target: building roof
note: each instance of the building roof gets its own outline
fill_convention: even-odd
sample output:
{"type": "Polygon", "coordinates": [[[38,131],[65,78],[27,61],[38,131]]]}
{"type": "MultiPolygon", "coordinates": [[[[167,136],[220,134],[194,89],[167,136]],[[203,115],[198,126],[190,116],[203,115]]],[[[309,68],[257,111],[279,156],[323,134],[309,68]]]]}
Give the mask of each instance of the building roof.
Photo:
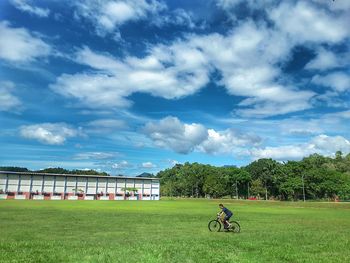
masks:
{"type": "Polygon", "coordinates": [[[153,178],[139,177],[119,176],[104,176],[96,175],[92,175],[68,174],[60,174],[46,173],[26,172],[20,172],[4,171],[0,171],[0,174],[10,174],[25,175],[29,176],[33,175],[38,176],[52,176],[71,177],[80,177],[99,178],[104,178],[123,179],[129,179],[148,180],[155,180],[159,181],[159,178],[153,178]]]}

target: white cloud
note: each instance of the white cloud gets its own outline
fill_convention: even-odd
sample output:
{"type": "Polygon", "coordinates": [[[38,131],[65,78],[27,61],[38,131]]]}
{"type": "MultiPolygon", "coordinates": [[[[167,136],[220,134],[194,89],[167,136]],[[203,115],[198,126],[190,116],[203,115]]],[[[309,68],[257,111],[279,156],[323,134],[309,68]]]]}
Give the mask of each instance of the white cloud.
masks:
{"type": "Polygon", "coordinates": [[[350,119],[350,110],[346,110],[348,111],[343,111],[332,113],[327,114],[324,116],[325,118],[334,119],[339,119],[337,118],[344,119],[350,119]]]}
{"type": "Polygon", "coordinates": [[[88,107],[128,107],[132,103],[125,98],[136,92],[143,92],[169,99],[179,98],[195,93],[209,82],[209,75],[215,67],[221,72],[223,77],[220,83],[224,85],[230,94],[249,97],[239,105],[246,107],[253,105],[252,109],[243,109],[237,112],[244,115],[250,115],[259,112],[262,117],[307,109],[311,107],[309,100],[315,93],[308,91],[299,91],[298,89],[280,84],[278,79],[281,74],[280,70],[273,64],[278,62],[289,53],[290,47],[283,41],[276,41],[277,35],[268,31],[265,27],[259,28],[252,22],[247,22],[242,25],[233,33],[226,37],[216,34],[205,36],[192,36],[184,40],[175,42],[171,46],[158,45],[151,48],[148,55],[143,58],[127,57],[123,60],[119,60],[108,54],[98,54],[85,47],[76,53],[76,61],[89,66],[97,71],[93,73],[83,73],[72,75],[63,75],[58,78],[56,83],[50,86],[53,90],[67,97],[73,97],[88,107]],[[273,46],[271,41],[278,43],[273,46]]]}
{"type": "Polygon", "coordinates": [[[143,162],[142,164],[142,168],[151,169],[152,168],[156,168],[157,166],[151,162],[143,162]]]}
{"type": "Polygon", "coordinates": [[[50,10],[46,8],[42,8],[34,6],[31,3],[30,5],[30,0],[11,0],[11,3],[18,9],[24,12],[41,17],[48,17],[50,13],[50,10]]]}
{"type": "Polygon", "coordinates": [[[125,122],[121,120],[111,119],[97,119],[99,120],[95,120],[88,123],[89,126],[98,127],[107,128],[111,128],[116,129],[125,127],[125,122]]]}
{"type": "Polygon", "coordinates": [[[241,116],[250,118],[248,117],[262,118],[272,116],[281,115],[304,110],[312,108],[312,103],[308,100],[313,97],[314,93],[312,92],[304,92],[305,97],[300,100],[294,100],[286,101],[285,103],[281,102],[277,102],[266,100],[266,101],[259,99],[251,99],[253,100],[248,99],[243,101],[239,106],[246,106],[252,105],[252,107],[248,108],[239,109],[234,112],[241,116]],[[244,104],[245,102],[249,102],[249,104],[244,104]]]}
{"type": "Polygon", "coordinates": [[[158,122],[150,122],[145,125],[144,130],[145,134],[153,140],[156,146],[163,148],[168,148],[172,149],[176,152],[186,154],[194,150],[194,148],[206,139],[208,135],[207,131],[204,126],[195,123],[189,124],[185,124],[181,122],[178,118],[169,116],[163,119],[158,122]]]}
{"type": "Polygon", "coordinates": [[[278,160],[290,160],[292,159],[297,160],[307,156],[311,154],[316,153],[321,154],[327,156],[334,156],[335,152],[340,150],[345,154],[350,153],[350,141],[345,138],[341,136],[334,136],[320,135],[313,138],[307,143],[302,144],[290,145],[275,147],[255,148],[250,151],[251,156],[255,159],[264,158],[272,158],[278,160]]]}
{"type": "Polygon", "coordinates": [[[286,146],[273,147],[257,148],[253,149],[250,151],[253,158],[254,159],[267,158],[271,158],[277,160],[297,160],[316,152],[312,145],[288,145],[286,146]]]}
{"type": "Polygon", "coordinates": [[[93,108],[104,108],[127,107],[132,104],[126,97],[136,92],[142,92],[168,99],[174,99],[189,95],[194,93],[204,86],[209,80],[209,67],[202,53],[197,48],[190,48],[182,43],[178,43],[170,47],[160,45],[151,50],[150,54],[142,59],[134,57],[126,57],[124,61],[120,61],[107,54],[99,54],[92,52],[89,48],[84,48],[77,53],[76,59],[79,63],[88,65],[97,71],[94,73],[83,73],[72,75],[64,74],[59,77],[56,82],[50,86],[54,91],[67,97],[72,97],[76,99],[86,106],[93,108]]]}
{"type": "MultiPolygon", "coordinates": [[[[169,10],[165,2],[161,0],[111,0],[107,1],[101,0],[82,0],[74,1],[73,5],[76,10],[75,13],[75,17],[80,20],[83,18],[91,22],[95,29],[96,33],[101,36],[105,36],[107,34],[114,34],[114,39],[120,41],[122,38],[119,28],[123,25],[129,22],[134,22],[146,20],[151,25],[161,27],[168,25],[175,25],[187,27],[192,29],[197,26],[194,20],[192,13],[180,8],[172,10],[169,10]]],[[[203,27],[203,24],[199,26],[203,27]]]]}
{"type": "Polygon", "coordinates": [[[271,8],[271,5],[277,1],[271,0],[263,0],[265,1],[257,0],[216,0],[217,4],[218,7],[228,12],[233,17],[234,17],[234,13],[232,13],[232,10],[237,7],[243,4],[250,8],[251,9],[257,9],[261,10],[271,8]]]}
{"type": "Polygon", "coordinates": [[[316,42],[337,43],[349,36],[349,29],[348,29],[346,16],[341,14],[334,14],[327,12],[322,8],[318,8],[309,2],[303,1],[299,1],[295,3],[287,2],[283,2],[275,9],[270,12],[270,16],[280,30],[285,33],[294,41],[298,43],[309,42],[316,42]]]}
{"type": "Polygon", "coordinates": [[[331,1],[315,0],[311,0],[314,2],[320,5],[326,6],[327,8],[331,10],[342,11],[350,11],[350,2],[348,1],[335,1],[337,0],[331,1]]]}
{"type": "Polygon", "coordinates": [[[240,106],[249,107],[237,111],[238,115],[261,117],[288,113],[307,109],[311,107],[310,99],[315,95],[310,91],[302,91],[290,85],[284,84],[283,75],[278,65],[289,57],[293,44],[288,42],[286,38],[278,32],[270,29],[263,25],[258,26],[253,21],[247,21],[242,24],[226,37],[217,34],[213,34],[205,37],[197,37],[191,40],[194,44],[199,46],[207,56],[209,61],[221,72],[222,76],[220,83],[228,90],[229,94],[239,96],[248,97],[240,103],[240,106]]]}
{"type": "Polygon", "coordinates": [[[68,138],[76,137],[82,134],[80,130],[75,129],[64,123],[42,123],[44,124],[26,125],[20,127],[20,135],[25,138],[30,139],[36,140],[44,144],[55,145],[60,145],[65,143],[68,138]]]}
{"type": "Polygon", "coordinates": [[[170,164],[171,167],[175,166],[175,165],[180,163],[180,162],[176,160],[169,159],[165,161],[169,164],[170,164]]]}
{"type": "Polygon", "coordinates": [[[148,16],[156,14],[167,7],[163,3],[156,0],[152,0],[148,1],[144,0],[124,0],[116,1],[88,0],[86,1],[74,1],[74,5],[76,8],[76,16],[79,18],[84,18],[92,22],[98,34],[103,35],[112,32],[125,23],[131,21],[136,21],[146,19],[148,16]]]}
{"type": "Polygon", "coordinates": [[[9,111],[18,112],[22,104],[19,98],[13,94],[13,93],[15,86],[13,82],[7,81],[1,81],[0,84],[0,111],[9,111]]]}
{"type": "Polygon", "coordinates": [[[16,28],[10,27],[9,23],[5,21],[0,21],[0,33],[1,37],[0,46],[0,58],[12,62],[29,62],[34,60],[40,57],[46,56],[50,54],[51,50],[50,46],[43,41],[39,38],[34,36],[24,28],[16,28]]]}
{"type": "Polygon", "coordinates": [[[350,118],[350,110],[341,111],[325,114],[324,113],[317,116],[309,117],[311,116],[303,116],[285,119],[281,120],[267,121],[260,126],[255,129],[260,130],[264,129],[264,126],[274,126],[273,132],[276,132],[276,129],[280,131],[282,139],[286,135],[293,135],[293,140],[299,137],[304,139],[306,137],[312,135],[314,136],[322,134],[336,134],[344,136],[347,136],[348,125],[348,121],[350,118]]]}
{"type": "Polygon", "coordinates": [[[119,153],[105,152],[82,152],[84,153],[79,153],[74,156],[74,159],[79,160],[99,160],[110,159],[114,158],[119,155],[119,153]]]}
{"type": "Polygon", "coordinates": [[[324,152],[325,155],[329,155],[333,154],[337,151],[339,150],[346,154],[350,153],[350,141],[345,138],[341,136],[334,136],[320,135],[316,137],[311,141],[311,144],[315,145],[315,149],[316,148],[324,152]]]}
{"type": "Polygon", "coordinates": [[[125,130],[127,128],[127,124],[123,120],[111,119],[98,119],[87,123],[87,128],[86,126],[85,131],[88,133],[106,133],[117,132],[121,130],[125,130]]]}
{"type": "Polygon", "coordinates": [[[249,145],[255,145],[255,146],[259,145],[261,141],[261,137],[251,134],[247,134],[239,133],[233,129],[229,129],[222,131],[216,131],[213,129],[208,129],[208,138],[199,145],[198,149],[203,152],[213,154],[218,154],[237,153],[242,151],[242,147],[249,145]]]}
{"type": "Polygon", "coordinates": [[[342,93],[332,90],[327,90],[322,94],[317,95],[314,99],[315,104],[324,105],[328,106],[326,107],[339,108],[349,108],[350,106],[350,105],[349,101],[344,99],[344,97],[342,97],[342,93]]]}
{"type": "Polygon", "coordinates": [[[194,123],[190,124],[182,123],[177,117],[167,117],[156,122],[148,122],[144,128],[144,132],[154,143],[157,147],[171,149],[178,153],[186,154],[190,152],[195,151],[213,154],[231,154],[240,152],[244,146],[251,145],[259,145],[261,138],[253,134],[246,134],[240,133],[232,129],[228,129],[223,131],[216,131],[213,129],[208,129],[202,125],[194,123]]]}
{"type": "Polygon", "coordinates": [[[320,120],[308,119],[310,120],[291,119],[288,119],[281,121],[279,126],[283,134],[302,135],[302,136],[322,133],[325,130],[321,127],[320,122],[320,120]]]}
{"type": "Polygon", "coordinates": [[[124,169],[132,167],[132,166],[128,161],[124,160],[122,161],[121,161],[117,163],[113,163],[112,166],[113,169],[124,169]]]}
{"type": "MultiPolygon", "coordinates": [[[[78,51],[76,55],[76,62],[92,67],[93,72],[89,71],[72,75],[67,74],[60,76],[51,88],[60,94],[77,100],[85,106],[96,108],[115,108],[128,107],[133,103],[127,98],[134,93],[145,93],[168,99],[176,99],[191,95],[197,92],[209,83],[211,74],[215,71],[220,74],[221,79],[217,80],[217,84],[224,86],[230,95],[244,97],[233,113],[246,117],[256,117],[260,118],[300,111],[312,108],[316,93],[304,87],[295,85],[292,79],[282,71],[281,66],[292,59],[293,49],[299,45],[312,44],[316,45],[326,43],[333,44],[340,43],[349,36],[348,27],[344,27],[346,20],[342,10],[337,17],[330,9],[321,9],[318,5],[302,1],[297,3],[283,2],[279,4],[271,3],[271,18],[275,25],[269,26],[262,22],[255,22],[251,20],[242,21],[227,34],[188,35],[182,39],[178,39],[167,45],[158,44],[150,47],[144,57],[127,56],[122,59],[118,59],[109,54],[103,54],[95,52],[86,47],[78,51]]],[[[318,47],[318,57],[311,61],[306,68],[313,69],[320,68],[333,67],[338,63],[344,66],[344,62],[334,61],[334,56],[318,47]]],[[[218,5],[228,6],[235,6],[243,1],[219,1],[218,5]]],[[[248,6],[253,9],[259,5],[259,1],[249,1],[248,6]]]]}
{"type": "MultiPolygon", "coordinates": [[[[172,11],[164,13],[160,13],[152,18],[151,23],[159,27],[162,27],[168,25],[174,25],[186,27],[192,29],[196,28],[197,26],[195,21],[194,20],[192,13],[187,11],[183,9],[176,9],[172,11]]],[[[204,26],[204,24],[200,25],[201,28],[205,27],[204,26]]]]}
{"type": "Polygon", "coordinates": [[[350,90],[350,75],[343,72],[334,72],[323,76],[317,75],[312,78],[312,82],[319,85],[332,88],[334,90],[340,92],[342,92],[350,90]]]}
{"type": "Polygon", "coordinates": [[[335,68],[340,66],[341,65],[340,58],[335,54],[334,53],[323,48],[320,48],[317,52],[317,56],[312,60],[306,64],[305,68],[308,69],[315,70],[326,70],[335,68]]]}
{"type": "Polygon", "coordinates": [[[116,79],[105,74],[96,74],[82,73],[74,75],[63,74],[57,79],[56,83],[50,86],[51,89],[60,94],[68,98],[73,97],[89,108],[104,108],[127,107],[131,105],[131,102],[124,98],[131,93],[127,90],[118,89],[118,83],[116,79]]]}

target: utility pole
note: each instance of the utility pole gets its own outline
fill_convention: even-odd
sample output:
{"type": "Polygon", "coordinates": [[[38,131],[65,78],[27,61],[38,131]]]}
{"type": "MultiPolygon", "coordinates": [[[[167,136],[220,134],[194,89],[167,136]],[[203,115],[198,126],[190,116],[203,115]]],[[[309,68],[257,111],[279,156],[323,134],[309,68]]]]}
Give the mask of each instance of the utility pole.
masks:
{"type": "Polygon", "coordinates": [[[249,181],[248,180],[247,187],[248,199],[250,196],[249,185],[249,181]]]}
{"type": "Polygon", "coordinates": [[[303,195],[303,200],[305,203],[305,191],[304,180],[304,176],[302,173],[302,181],[303,195]]]}
{"type": "Polygon", "coordinates": [[[265,200],[267,201],[268,200],[267,191],[267,184],[265,184],[265,200]]]}

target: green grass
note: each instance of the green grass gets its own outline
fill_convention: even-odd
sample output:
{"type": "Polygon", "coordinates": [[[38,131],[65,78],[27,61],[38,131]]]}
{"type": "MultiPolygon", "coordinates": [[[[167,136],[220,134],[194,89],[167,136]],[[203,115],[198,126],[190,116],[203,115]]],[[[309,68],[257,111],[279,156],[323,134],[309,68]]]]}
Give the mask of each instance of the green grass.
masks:
{"type": "Polygon", "coordinates": [[[218,233],[209,232],[207,228],[208,221],[213,218],[218,210],[219,200],[188,200],[136,201],[25,201],[8,200],[0,201],[0,262],[162,262],[299,262],[350,262],[350,204],[332,203],[310,203],[233,201],[225,200],[225,204],[234,211],[236,219],[240,221],[242,229],[240,234],[222,232],[218,233]]]}

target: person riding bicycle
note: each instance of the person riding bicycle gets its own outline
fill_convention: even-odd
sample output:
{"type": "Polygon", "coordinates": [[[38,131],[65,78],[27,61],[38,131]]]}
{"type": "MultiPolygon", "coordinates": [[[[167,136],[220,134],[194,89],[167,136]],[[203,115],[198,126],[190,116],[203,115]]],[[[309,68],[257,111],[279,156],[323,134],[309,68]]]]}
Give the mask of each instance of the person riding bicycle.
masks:
{"type": "Polygon", "coordinates": [[[225,215],[224,219],[223,217],[224,229],[227,229],[232,226],[231,225],[229,222],[229,219],[232,217],[233,213],[222,204],[219,204],[219,206],[221,210],[222,211],[217,214],[221,216],[224,214],[225,214],[225,215]]]}

